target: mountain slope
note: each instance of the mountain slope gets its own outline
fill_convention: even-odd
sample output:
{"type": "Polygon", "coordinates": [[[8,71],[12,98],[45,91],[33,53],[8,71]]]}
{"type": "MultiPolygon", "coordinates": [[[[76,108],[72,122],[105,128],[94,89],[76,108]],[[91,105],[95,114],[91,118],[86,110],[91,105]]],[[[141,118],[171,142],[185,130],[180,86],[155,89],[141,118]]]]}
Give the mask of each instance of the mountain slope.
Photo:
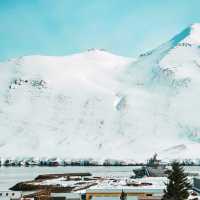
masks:
{"type": "Polygon", "coordinates": [[[199,86],[200,78],[200,24],[194,24],[177,35],[168,42],[153,50],[142,55],[136,60],[117,56],[105,51],[94,49],[78,54],[63,57],[29,56],[10,60],[0,64],[0,83],[1,87],[0,96],[0,156],[56,156],[72,158],[79,158],[92,157],[98,159],[110,158],[144,160],[156,151],[164,158],[197,158],[200,147],[200,119],[198,109],[200,105],[200,90],[199,86]]]}
{"type": "Polygon", "coordinates": [[[125,67],[123,66],[132,61],[132,59],[125,58],[111,54],[107,52],[98,50],[91,50],[91,51],[64,57],[56,57],[30,56],[12,60],[1,64],[2,77],[1,82],[2,87],[1,94],[0,118],[1,124],[0,149],[0,154],[4,156],[24,156],[28,155],[39,156],[63,156],[75,158],[80,157],[95,157],[101,155],[113,147],[111,141],[114,134],[113,128],[116,120],[113,114],[115,111],[114,102],[116,98],[116,92],[119,84],[114,77],[125,67]]]}
{"type": "MultiPolygon", "coordinates": [[[[129,90],[134,91],[134,88],[138,88],[148,97],[139,103],[141,107],[146,109],[145,111],[139,120],[144,122],[140,129],[144,131],[143,137],[144,139],[147,132],[149,149],[152,149],[151,144],[156,144],[153,148],[160,146],[160,154],[166,158],[197,158],[200,138],[199,129],[200,121],[198,115],[198,107],[200,106],[199,97],[199,80],[200,70],[199,66],[200,62],[200,52],[198,36],[199,36],[200,26],[199,24],[194,24],[177,35],[168,42],[155,49],[140,56],[138,60],[130,65],[120,77],[122,81],[129,85],[128,92],[129,90]],[[180,151],[172,152],[170,153],[169,149],[173,149],[178,146],[184,146],[184,148],[179,148],[180,151]]],[[[138,109],[139,114],[142,109],[138,109]]],[[[140,98],[142,100],[143,93],[140,98]]]]}

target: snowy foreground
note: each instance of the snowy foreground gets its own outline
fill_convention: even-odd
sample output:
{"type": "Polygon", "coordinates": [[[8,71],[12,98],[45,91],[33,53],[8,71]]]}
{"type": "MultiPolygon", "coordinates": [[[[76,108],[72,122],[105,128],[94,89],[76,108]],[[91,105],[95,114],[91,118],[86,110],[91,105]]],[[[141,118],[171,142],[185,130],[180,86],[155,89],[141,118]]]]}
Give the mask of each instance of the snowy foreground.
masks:
{"type": "Polygon", "coordinates": [[[165,184],[163,183],[167,181],[167,178],[162,177],[152,178],[144,178],[136,180],[133,180],[128,177],[117,177],[111,176],[113,177],[105,177],[97,178],[96,180],[82,181],[84,180],[76,181],[68,181],[63,177],[55,179],[45,180],[40,182],[36,182],[35,184],[44,185],[59,185],[62,187],[74,187],[75,185],[77,192],[81,192],[83,187],[87,186],[91,186],[88,188],[93,189],[131,189],[135,188],[152,189],[163,189],[165,188],[165,184]],[[94,183],[94,185],[91,184],[94,183]],[[78,185],[80,184],[81,186],[78,185]]]}
{"type": "Polygon", "coordinates": [[[36,56],[27,56],[9,60],[0,64],[0,147],[0,156],[4,158],[31,157],[52,157],[57,156],[71,159],[84,158],[93,158],[100,161],[110,158],[122,160],[128,160],[143,161],[157,151],[162,159],[178,158],[183,159],[188,158],[195,159],[199,157],[200,143],[200,116],[199,111],[200,101],[200,24],[195,24],[187,28],[170,40],[152,51],[142,54],[137,60],[114,55],[104,50],[92,49],[82,53],[62,57],[36,56]]]}

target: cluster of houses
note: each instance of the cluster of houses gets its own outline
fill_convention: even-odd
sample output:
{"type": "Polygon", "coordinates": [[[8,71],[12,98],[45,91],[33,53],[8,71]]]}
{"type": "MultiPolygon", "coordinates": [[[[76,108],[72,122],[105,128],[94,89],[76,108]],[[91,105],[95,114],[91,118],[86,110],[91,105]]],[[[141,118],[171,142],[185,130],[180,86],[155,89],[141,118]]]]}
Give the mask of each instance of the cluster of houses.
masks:
{"type": "MultiPolygon", "coordinates": [[[[125,194],[127,200],[161,200],[163,195],[163,189],[156,188],[150,189],[145,189],[137,188],[135,189],[87,189],[87,190],[83,192],[69,193],[43,192],[38,192],[38,195],[37,195],[33,197],[23,196],[22,193],[18,192],[6,191],[8,192],[0,192],[0,200],[89,200],[93,199],[100,200],[108,200],[113,199],[120,200],[123,193],[124,194],[125,194]]],[[[198,200],[200,199],[198,193],[191,191],[190,194],[189,200],[198,200]]]]}
{"type": "MultiPolygon", "coordinates": [[[[35,190],[25,190],[11,191],[13,190],[5,191],[0,191],[0,200],[93,200],[107,200],[114,199],[118,200],[122,199],[122,195],[126,196],[125,200],[162,200],[163,192],[165,187],[163,181],[164,179],[151,178],[149,179],[139,179],[142,181],[150,181],[149,183],[145,182],[141,182],[140,184],[136,184],[138,180],[135,181],[134,179],[127,185],[127,179],[116,177],[94,177],[89,173],[70,173],[68,174],[46,174],[40,175],[33,180],[38,185],[41,181],[41,186],[45,183],[49,186],[53,183],[53,187],[43,187],[39,189],[35,190]],[[86,184],[86,188],[84,185],[87,181],[91,183],[92,180],[95,184],[86,184]],[[72,190],[67,190],[70,186],[72,190]],[[57,186],[59,182],[61,185],[57,186]],[[73,186],[71,185],[73,181],[73,186]]],[[[188,200],[200,200],[200,177],[194,177],[192,182],[193,184],[193,188],[190,192],[190,196],[188,200]]],[[[30,184],[30,181],[24,183],[30,184]]]]}
{"type": "Polygon", "coordinates": [[[110,197],[112,197],[119,200],[122,193],[122,192],[126,194],[127,195],[127,199],[140,200],[160,200],[163,194],[163,190],[159,189],[141,189],[137,188],[139,189],[124,189],[126,190],[118,189],[89,189],[84,192],[80,193],[81,192],[73,193],[58,193],[54,192],[50,193],[46,192],[37,192],[39,193],[35,196],[33,197],[26,195],[21,194],[23,193],[17,192],[8,191],[4,192],[0,192],[0,200],[52,200],[86,200],[97,199],[101,200],[110,199],[110,197]]]}
{"type": "MultiPolygon", "coordinates": [[[[122,194],[126,196],[125,200],[161,200],[162,198],[165,187],[166,177],[162,175],[158,177],[154,176],[137,179],[129,177],[110,176],[94,176],[90,173],[66,173],[64,174],[44,174],[37,176],[34,180],[30,181],[20,182],[10,189],[16,191],[21,191],[22,193],[16,192],[18,193],[13,192],[7,193],[11,200],[93,200],[105,200],[114,199],[123,200],[120,198],[122,194]],[[33,188],[32,186],[38,186],[33,188]]],[[[190,180],[193,185],[193,189],[189,191],[191,192],[188,200],[200,200],[199,191],[200,193],[200,177],[197,176],[190,180]]],[[[152,164],[155,164],[154,160],[152,164]]]]}
{"type": "Polygon", "coordinates": [[[141,163],[137,163],[137,164],[133,161],[129,161],[127,162],[119,160],[109,159],[105,159],[105,160],[100,162],[93,159],[74,159],[70,160],[68,159],[52,158],[41,158],[37,159],[32,157],[30,158],[25,158],[11,159],[13,158],[0,159],[0,166],[7,166],[5,167],[14,166],[27,166],[25,167],[32,166],[130,166],[141,165],[141,163]]]}
{"type": "MultiPolygon", "coordinates": [[[[142,163],[136,162],[133,160],[125,160],[127,161],[113,159],[109,159],[101,160],[101,161],[88,158],[89,159],[68,159],[55,157],[53,158],[41,158],[27,157],[25,158],[0,158],[0,166],[4,166],[8,167],[11,166],[27,166],[25,167],[32,166],[142,166],[146,165],[146,163],[142,163]]],[[[182,160],[181,164],[184,165],[191,166],[200,165],[200,160],[196,160],[184,159],[186,160],[182,160]]],[[[167,165],[171,163],[170,162],[166,162],[163,164],[167,165]]]]}

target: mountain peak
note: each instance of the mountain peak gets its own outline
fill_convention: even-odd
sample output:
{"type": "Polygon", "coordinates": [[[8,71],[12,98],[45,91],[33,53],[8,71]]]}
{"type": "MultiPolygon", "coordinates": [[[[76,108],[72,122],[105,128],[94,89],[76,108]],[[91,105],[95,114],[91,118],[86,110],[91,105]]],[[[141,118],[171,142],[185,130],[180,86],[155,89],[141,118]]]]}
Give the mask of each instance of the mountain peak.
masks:
{"type": "Polygon", "coordinates": [[[192,45],[200,45],[200,23],[195,23],[191,25],[188,29],[188,36],[186,36],[184,40],[182,42],[188,43],[192,45]]]}
{"type": "Polygon", "coordinates": [[[192,23],[190,27],[193,28],[199,28],[200,30],[200,23],[192,23]]]}
{"type": "Polygon", "coordinates": [[[200,23],[194,23],[192,24],[183,30],[178,34],[173,37],[169,42],[173,45],[171,46],[174,47],[178,45],[179,46],[192,46],[190,45],[199,46],[200,44],[200,23]]]}

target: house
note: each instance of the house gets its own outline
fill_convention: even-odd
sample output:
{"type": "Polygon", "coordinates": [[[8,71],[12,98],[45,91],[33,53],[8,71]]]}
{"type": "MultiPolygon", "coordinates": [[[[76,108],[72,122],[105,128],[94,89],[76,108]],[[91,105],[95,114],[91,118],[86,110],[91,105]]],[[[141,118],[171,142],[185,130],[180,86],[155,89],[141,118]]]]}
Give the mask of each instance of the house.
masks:
{"type": "Polygon", "coordinates": [[[6,191],[0,191],[0,200],[20,200],[21,198],[21,193],[20,192],[6,191]]]}

